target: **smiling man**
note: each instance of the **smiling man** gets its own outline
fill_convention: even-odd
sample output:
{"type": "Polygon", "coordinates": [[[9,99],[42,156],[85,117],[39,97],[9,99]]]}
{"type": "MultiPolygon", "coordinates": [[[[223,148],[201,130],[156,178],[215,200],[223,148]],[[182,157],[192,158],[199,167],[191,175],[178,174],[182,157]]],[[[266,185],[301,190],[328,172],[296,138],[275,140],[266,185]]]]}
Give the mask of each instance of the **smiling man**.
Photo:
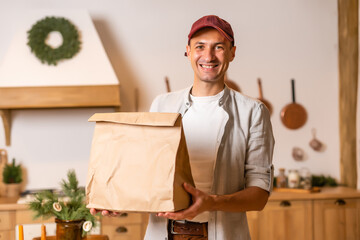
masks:
{"type": "Polygon", "coordinates": [[[176,240],[180,239],[241,240],[250,239],[246,216],[246,211],[258,211],[263,209],[267,201],[272,188],[273,171],[272,160],[274,141],[269,113],[265,106],[260,102],[245,96],[227,87],[224,82],[225,75],[230,63],[234,60],[236,50],[233,31],[229,23],[213,14],[201,18],[193,24],[188,37],[188,44],[186,48],[186,53],[194,72],[193,86],[183,90],[158,96],[153,102],[150,111],[155,112],[177,112],[182,114],[184,131],[189,153],[191,168],[196,188],[184,183],[184,188],[192,197],[192,204],[189,208],[174,213],[170,212],[151,214],[145,239],[154,240],[163,239],[176,240]]]}

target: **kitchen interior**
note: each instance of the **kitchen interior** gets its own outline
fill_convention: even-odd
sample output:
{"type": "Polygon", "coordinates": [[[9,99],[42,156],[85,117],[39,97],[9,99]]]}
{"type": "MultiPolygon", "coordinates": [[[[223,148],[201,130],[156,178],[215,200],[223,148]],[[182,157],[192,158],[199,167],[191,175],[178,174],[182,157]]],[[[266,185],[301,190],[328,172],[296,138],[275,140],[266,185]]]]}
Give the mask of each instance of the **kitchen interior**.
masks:
{"type": "MultiPolygon", "coordinates": [[[[247,213],[251,237],[256,240],[286,239],[360,239],[360,178],[356,178],[359,167],[360,133],[357,129],[359,106],[357,98],[358,83],[358,1],[279,1],[215,1],[178,1],[112,0],[101,2],[94,0],[68,1],[18,0],[14,1],[0,1],[0,28],[3,32],[0,42],[0,162],[2,169],[14,159],[22,168],[21,196],[6,197],[5,183],[0,184],[0,239],[19,239],[19,224],[23,227],[25,240],[39,237],[44,224],[49,235],[55,234],[54,218],[34,220],[26,200],[29,195],[46,189],[57,190],[71,168],[75,171],[80,187],[86,185],[90,151],[95,123],[87,121],[95,113],[120,112],[146,112],[157,95],[186,88],[192,83],[193,73],[190,65],[184,54],[189,28],[194,21],[204,15],[215,14],[229,21],[235,33],[236,56],[227,73],[228,85],[248,96],[263,100],[271,110],[271,118],[275,140],[274,158],[274,189],[264,211],[247,213]],[[77,27],[81,44],[79,52],[72,57],[52,65],[41,62],[27,44],[27,33],[37,21],[48,16],[66,17],[77,27]],[[297,108],[295,114],[289,110],[295,103],[297,108]]],[[[142,239],[146,226],[146,214],[128,213],[116,218],[102,217],[92,233],[107,236],[112,240],[121,239],[135,240],[142,239]]],[[[54,35],[55,43],[60,38],[54,35]]]]}

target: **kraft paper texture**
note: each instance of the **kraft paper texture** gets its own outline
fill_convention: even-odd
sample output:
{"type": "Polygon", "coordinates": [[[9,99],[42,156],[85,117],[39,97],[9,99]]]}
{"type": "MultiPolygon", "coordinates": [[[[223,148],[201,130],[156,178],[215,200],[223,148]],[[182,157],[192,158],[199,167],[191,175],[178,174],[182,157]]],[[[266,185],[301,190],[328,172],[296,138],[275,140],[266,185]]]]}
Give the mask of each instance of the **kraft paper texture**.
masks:
{"type": "Polygon", "coordinates": [[[96,122],[90,156],[90,160],[87,179],[86,194],[87,208],[104,209],[123,212],[171,212],[187,208],[190,204],[191,198],[183,188],[182,183],[187,182],[194,185],[191,173],[189,158],[181,122],[181,115],[176,113],[105,113],[93,115],[88,121],[96,122]]]}

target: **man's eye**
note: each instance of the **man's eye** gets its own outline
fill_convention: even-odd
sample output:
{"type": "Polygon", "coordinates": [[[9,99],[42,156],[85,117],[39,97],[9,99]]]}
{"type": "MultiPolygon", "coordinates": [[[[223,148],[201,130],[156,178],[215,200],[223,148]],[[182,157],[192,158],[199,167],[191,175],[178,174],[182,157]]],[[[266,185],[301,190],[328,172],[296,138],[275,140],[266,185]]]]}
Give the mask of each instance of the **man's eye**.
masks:
{"type": "Polygon", "coordinates": [[[194,48],[199,49],[203,49],[205,47],[201,45],[199,45],[194,48]]]}
{"type": "Polygon", "coordinates": [[[224,49],[224,47],[220,45],[216,46],[216,49],[222,49],[220,50],[224,49]]]}

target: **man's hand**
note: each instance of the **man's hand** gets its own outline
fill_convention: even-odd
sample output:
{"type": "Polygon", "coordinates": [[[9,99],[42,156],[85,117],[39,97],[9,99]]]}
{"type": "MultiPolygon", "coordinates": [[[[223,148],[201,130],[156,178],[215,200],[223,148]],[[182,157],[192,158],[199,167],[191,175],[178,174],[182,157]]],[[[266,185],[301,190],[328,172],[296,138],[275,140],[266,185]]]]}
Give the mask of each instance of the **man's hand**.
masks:
{"type": "Polygon", "coordinates": [[[184,183],[183,185],[185,190],[189,193],[191,194],[193,203],[192,204],[189,208],[175,212],[170,212],[158,213],[157,216],[165,218],[167,218],[175,220],[183,220],[185,219],[190,220],[197,216],[199,214],[205,211],[211,211],[214,204],[214,197],[203,192],[195,188],[189,184],[188,183],[184,183]]]}
{"type": "Polygon", "coordinates": [[[121,215],[121,213],[120,212],[116,212],[105,210],[100,210],[92,208],[91,207],[90,212],[92,215],[96,215],[97,213],[101,212],[102,216],[110,216],[115,217],[121,215]]]}

